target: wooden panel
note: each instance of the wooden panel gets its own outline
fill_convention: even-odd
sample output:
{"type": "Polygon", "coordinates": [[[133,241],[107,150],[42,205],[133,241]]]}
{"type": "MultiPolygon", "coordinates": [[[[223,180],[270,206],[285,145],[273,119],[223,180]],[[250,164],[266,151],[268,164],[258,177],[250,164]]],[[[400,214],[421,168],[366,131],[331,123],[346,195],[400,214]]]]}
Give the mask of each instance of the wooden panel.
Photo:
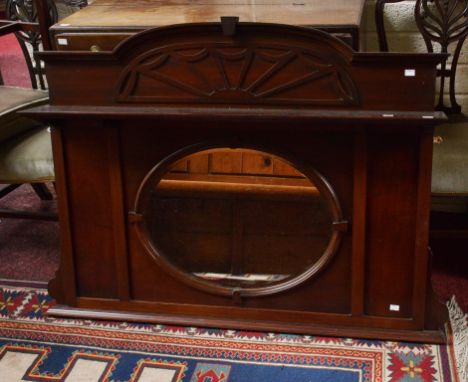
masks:
{"type": "Polygon", "coordinates": [[[172,165],[171,170],[173,172],[178,172],[187,173],[189,170],[189,160],[180,160],[172,165]]]}
{"type": "Polygon", "coordinates": [[[352,233],[353,237],[352,244],[352,254],[352,313],[355,317],[364,315],[365,291],[365,285],[366,281],[365,277],[366,241],[366,233],[367,223],[366,219],[367,213],[367,174],[368,170],[367,141],[365,129],[361,129],[356,132],[354,139],[354,162],[353,217],[352,233]]]}
{"type": "Polygon", "coordinates": [[[366,276],[367,280],[366,291],[366,313],[372,315],[403,317],[413,317],[413,278],[415,255],[415,244],[414,240],[416,220],[418,168],[419,157],[417,139],[414,133],[396,133],[369,137],[368,144],[369,163],[367,197],[367,203],[366,276]],[[393,312],[389,305],[397,305],[399,310],[393,312]]]}
{"type": "Polygon", "coordinates": [[[135,33],[126,33],[122,32],[116,33],[103,32],[95,33],[88,33],[84,32],[78,33],[66,33],[59,33],[55,35],[52,42],[54,50],[67,51],[75,51],[79,50],[84,51],[111,51],[121,42],[135,33]]]}
{"type": "MultiPolygon", "coordinates": [[[[292,292],[258,298],[243,299],[243,306],[264,310],[274,308],[282,312],[285,318],[288,314],[288,310],[306,312],[350,313],[350,291],[349,284],[350,280],[349,271],[351,265],[349,253],[351,248],[347,239],[341,247],[340,254],[326,272],[322,273],[318,278],[296,288],[292,292]]],[[[201,304],[201,306],[216,306],[227,307],[236,305],[232,298],[212,295],[184,285],[180,283],[156,266],[155,262],[146,254],[144,248],[140,245],[137,237],[130,233],[131,269],[132,275],[138,275],[138,280],[132,279],[132,294],[135,301],[154,301],[178,304],[201,304]]],[[[252,311],[250,316],[254,316],[256,311],[252,311]]],[[[199,313],[206,310],[200,307],[199,313]]],[[[183,311],[182,306],[178,311],[183,311]]]]}
{"type": "Polygon", "coordinates": [[[209,192],[199,198],[194,198],[188,189],[185,195],[161,196],[155,196],[151,204],[151,209],[145,212],[149,226],[149,234],[153,241],[167,254],[168,258],[188,272],[231,272],[231,257],[238,251],[239,259],[232,259],[237,262],[236,273],[276,274],[287,273],[296,275],[303,272],[321,257],[328,245],[332,231],[332,220],[327,206],[323,203],[319,206],[313,201],[314,197],[304,198],[298,201],[285,199],[281,201],[262,198],[254,201],[249,200],[229,199],[230,194],[225,194],[225,199],[212,199],[209,192]],[[235,229],[239,225],[239,232],[235,229]]]}
{"type": "Polygon", "coordinates": [[[63,136],[62,128],[56,125],[52,130],[51,134],[53,153],[55,159],[54,168],[56,179],[56,183],[57,201],[59,209],[60,233],[60,263],[56,278],[49,283],[49,287],[50,293],[65,304],[71,305],[76,305],[77,290],[72,231],[71,227],[73,223],[69,201],[68,177],[63,136]]]}
{"type": "MultiPolygon", "coordinates": [[[[426,191],[431,188],[432,162],[432,153],[434,142],[433,138],[434,134],[433,130],[429,128],[423,128],[420,132],[418,139],[419,146],[418,151],[419,153],[418,164],[416,222],[415,233],[415,258],[413,288],[414,319],[419,329],[423,329],[426,324],[433,325],[437,320],[430,319],[426,322],[426,316],[432,316],[426,312],[434,308],[431,299],[435,301],[439,301],[433,290],[430,276],[431,268],[429,253],[429,223],[431,204],[431,194],[426,191]]],[[[443,313],[443,309],[437,309],[438,314],[443,313]]]]}
{"type": "MultiPolygon", "coordinates": [[[[284,145],[284,135],[279,132],[266,136],[245,130],[250,142],[258,142],[271,147],[281,147],[293,157],[298,157],[314,166],[334,185],[344,209],[345,215],[349,217],[353,197],[352,186],[353,147],[349,144],[350,134],[343,134],[338,138],[334,135],[312,135],[304,133],[295,135],[301,145],[284,145]],[[332,158],[344,164],[342,168],[333,167],[332,158]]],[[[351,254],[350,237],[346,237],[335,260],[319,277],[290,292],[269,297],[246,299],[243,304],[264,310],[273,304],[279,309],[291,309],[303,311],[326,311],[350,313],[350,274],[351,254]]],[[[185,130],[183,135],[153,130],[143,124],[125,127],[122,131],[124,174],[128,206],[134,204],[135,191],[148,171],[163,158],[164,152],[168,153],[190,145],[198,140],[198,132],[185,130]],[[141,141],[166,141],[163,148],[155,150],[149,146],[141,146],[141,141]]],[[[228,306],[233,304],[232,299],[207,295],[176,281],[169,276],[160,273],[151,257],[139,244],[130,227],[130,244],[133,299],[144,300],[198,302],[211,305],[221,304],[228,306]],[[156,286],[153,281],[156,277],[162,279],[161,285],[156,286]]],[[[304,227],[300,211],[292,211],[284,216],[283,223],[288,222],[290,234],[286,236],[283,243],[269,246],[259,246],[259,238],[263,236],[262,224],[278,224],[277,233],[280,229],[281,219],[275,219],[273,207],[270,214],[259,216],[255,212],[258,206],[254,203],[243,207],[252,217],[246,221],[245,232],[245,255],[254,255],[257,260],[251,265],[257,269],[259,264],[265,265],[265,260],[276,258],[278,264],[292,265],[291,258],[283,258],[283,250],[289,246],[290,251],[295,252],[294,248],[309,248],[311,252],[309,261],[314,262],[314,247],[323,246],[323,241],[305,238],[315,227],[304,227]],[[269,256],[263,260],[257,255],[260,249],[262,253],[269,252],[269,256]]],[[[222,269],[228,267],[227,263],[217,262],[220,258],[228,256],[228,251],[224,254],[213,250],[215,243],[231,246],[226,234],[232,214],[222,208],[214,207],[211,212],[217,216],[206,220],[206,211],[199,213],[192,209],[198,204],[194,203],[191,208],[188,204],[176,210],[190,219],[174,218],[174,223],[178,230],[186,232],[179,239],[190,245],[195,252],[207,251],[210,261],[203,263],[194,260],[192,267],[214,264],[222,269]],[[206,240],[188,232],[196,228],[206,230],[206,240]],[[211,222],[212,226],[206,226],[211,222]]],[[[206,130],[200,134],[208,140],[219,141],[216,131],[206,130]]],[[[162,213],[159,217],[169,223],[162,213]]]]}
{"type": "Polygon", "coordinates": [[[78,296],[107,297],[118,297],[115,261],[115,245],[112,213],[113,209],[110,186],[108,144],[108,130],[99,127],[95,124],[67,126],[64,132],[64,148],[67,167],[69,194],[69,202],[72,218],[72,232],[75,260],[75,267],[78,296]],[[90,139],[95,143],[90,145],[90,139]]]}
{"type": "Polygon", "coordinates": [[[210,173],[229,174],[242,174],[242,167],[243,163],[242,158],[242,152],[217,152],[210,155],[210,173]]]}
{"type": "Polygon", "coordinates": [[[176,173],[178,172],[194,174],[209,174],[209,165],[210,159],[208,154],[193,154],[178,161],[171,167],[171,171],[176,173]]]}
{"type": "MultiPolygon", "coordinates": [[[[384,55],[355,54],[355,63],[348,69],[350,77],[360,84],[359,99],[361,110],[404,110],[432,112],[434,100],[430,95],[434,92],[435,82],[431,80],[435,74],[435,70],[432,64],[421,62],[421,55],[409,55],[403,56],[400,62],[394,61],[389,64],[384,55]],[[404,70],[409,67],[415,69],[419,74],[415,77],[404,77],[404,70]],[[386,76],[382,76],[379,66],[384,66],[386,76]],[[384,92],[379,90],[383,88],[388,90],[384,92]]],[[[70,53],[64,52],[55,52],[47,60],[47,75],[50,79],[52,87],[50,92],[51,102],[56,105],[113,105],[116,95],[114,90],[119,87],[118,80],[122,77],[123,64],[118,62],[111,53],[91,53],[73,58],[74,70],[74,76],[70,77],[69,69],[58,63],[70,53]],[[77,92],[67,92],[68,86],[73,87],[77,92]]],[[[234,104],[263,103],[277,103],[272,100],[256,100],[246,96],[243,100],[238,98],[234,104]]],[[[216,96],[225,97],[225,92],[213,92],[211,97],[197,100],[203,103],[214,101],[218,103],[222,103],[216,96]]],[[[322,101],[314,105],[313,97],[309,95],[312,99],[307,100],[311,109],[322,109],[326,107],[322,101]]],[[[303,101],[295,94],[289,98],[288,104],[296,107],[303,101]]],[[[286,83],[295,79],[298,75],[292,72],[289,77],[284,79],[286,83]]],[[[157,88],[151,89],[151,85],[147,83],[146,93],[156,92],[157,88]]],[[[169,98],[165,102],[162,97],[157,100],[158,103],[170,103],[175,101],[169,98]]],[[[349,105],[334,105],[338,109],[349,109],[349,105]]],[[[170,94],[167,90],[160,88],[157,94],[170,94]]],[[[207,70],[214,72],[213,63],[209,62],[207,70]]],[[[275,44],[287,43],[285,41],[275,40],[275,44]]],[[[296,111],[296,117],[300,117],[302,112],[296,111]]],[[[186,81],[181,74],[180,83],[186,81]]],[[[126,53],[121,51],[120,55],[125,57],[126,53]]],[[[191,102],[196,102],[196,98],[192,97],[191,102]]],[[[320,99],[320,94],[312,94],[320,99]]],[[[190,34],[197,31],[186,31],[190,34]]],[[[175,103],[179,104],[184,100],[180,100],[175,103]]],[[[152,104],[149,100],[144,104],[152,104]]],[[[284,102],[276,102],[285,106],[284,102]]],[[[431,59],[436,62],[436,56],[431,59]]],[[[352,110],[359,109],[355,106],[352,110]]]]}
{"type": "Polygon", "coordinates": [[[192,155],[191,157],[190,155],[190,159],[188,162],[188,172],[193,174],[194,173],[208,173],[209,169],[209,163],[210,159],[208,155],[192,155]]]}
{"type": "Polygon", "coordinates": [[[273,175],[274,171],[273,162],[271,156],[260,153],[250,153],[248,152],[243,154],[242,167],[242,173],[244,174],[273,175]]]}
{"type": "Polygon", "coordinates": [[[425,107],[426,110],[433,110],[434,106],[434,99],[432,95],[435,89],[435,81],[431,80],[435,73],[433,68],[428,70],[417,68],[415,77],[405,77],[405,69],[409,68],[412,69],[416,68],[415,63],[405,62],[402,64],[393,64],[395,63],[379,65],[382,72],[386,74],[386,78],[379,75],[375,70],[371,69],[373,64],[364,64],[355,70],[354,75],[361,79],[361,85],[363,90],[361,93],[363,105],[374,105],[373,96],[379,97],[377,101],[381,106],[381,110],[397,110],[403,108],[406,110],[421,110],[425,107]],[[408,100],[406,105],[402,104],[403,99],[408,100]],[[380,91],[383,87],[387,91],[380,91]],[[410,92],[411,96],[408,98],[409,94],[406,92],[410,92]]]}
{"type": "MultiPolygon", "coordinates": [[[[283,160],[259,151],[245,150],[230,150],[213,152],[205,154],[193,154],[186,158],[179,161],[173,165],[171,171],[176,173],[199,174],[221,174],[238,176],[243,175],[269,175],[272,177],[287,177],[304,178],[303,174],[283,160]]],[[[193,180],[201,178],[194,177],[193,180]]],[[[284,179],[285,185],[288,181],[284,179]]],[[[243,177],[246,181],[248,177],[243,177]]],[[[280,179],[277,184],[281,184],[280,179]]],[[[231,177],[232,181],[235,178],[231,177]]]]}
{"type": "Polygon", "coordinates": [[[124,209],[123,182],[122,184],[121,163],[120,150],[119,129],[115,125],[111,124],[106,127],[107,134],[108,166],[111,204],[111,208],[108,214],[111,215],[113,231],[114,254],[115,272],[119,299],[123,301],[129,300],[130,296],[127,244],[126,231],[126,215],[127,211],[124,209]]]}
{"type": "MultiPolygon", "coordinates": [[[[382,338],[439,338],[440,334],[421,334],[421,330],[432,330],[443,321],[428,293],[427,234],[430,185],[431,128],[445,118],[433,111],[435,68],[444,55],[384,54],[356,53],[337,40],[314,30],[287,26],[240,23],[233,36],[224,35],[218,24],[203,24],[154,29],[124,42],[115,52],[49,52],[42,55],[47,67],[52,105],[29,113],[59,123],[63,133],[63,150],[55,150],[59,163],[60,193],[69,198],[60,203],[71,226],[65,224],[63,265],[52,289],[60,302],[80,307],[150,312],[163,321],[225,325],[269,329],[287,329],[289,324],[310,334],[321,324],[332,334],[351,333],[369,337],[369,329],[382,338]],[[149,216],[142,207],[154,196],[162,197],[153,207],[161,224],[149,228],[170,242],[166,251],[177,239],[189,268],[202,271],[209,266],[234,274],[246,271],[297,272],[298,264],[316,261],[317,248],[324,245],[324,228],[303,221],[314,207],[304,196],[316,200],[319,191],[332,202],[334,218],[332,248],[321,265],[285,282],[266,287],[253,288],[204,283],[162,260],[161,242],[152,242],[145,235],[149,216]],[[186,158],[157,187],[159,172],[148,178],[152,170],[162,171],[172,157],[192,153],[197,146],[201,150],[216,147],[257,148],[264,153],[205,156],[186,158]],[[299,172],[277,162],[275,156],[282,156],[316,182],[305,191],[299,172]],[[78,296],[57,289],[76,280],[78,296]],[[404,77],[407,67],[416,70],[416,77],[404,77]],[[344,325],[350,330],[340,331],[335,326],[344,325]],[[145,178],[154,182],[142,188],[145,178]],[[227,194],[235,198],[226,204],[227,194]]],[[[118,317],[112,311],[106,317],[118,317]]]]}
{"type": "Polygon", "coordinates": [[[303,174],[301,173],[296,169],[285,162],[284,161],[273,158],[273,172],[275,175],[282,176],[294,177],[298,177],[302,178],[303,174]]]}

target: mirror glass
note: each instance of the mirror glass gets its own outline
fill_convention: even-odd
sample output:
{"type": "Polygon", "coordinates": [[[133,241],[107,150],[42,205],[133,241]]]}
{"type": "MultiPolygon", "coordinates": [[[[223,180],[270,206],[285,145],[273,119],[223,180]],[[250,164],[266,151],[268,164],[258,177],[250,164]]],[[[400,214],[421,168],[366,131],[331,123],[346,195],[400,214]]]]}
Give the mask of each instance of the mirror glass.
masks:
{"type": "Polygon", "coordinates": [[[332,234],[333,217],[329,201],[322,194],[311,180],[285,160],[272,154],[254,150],[221,148],[198,152],[173,163],[165,174],[155,182],[150,183],[149,199],[142,211],[146,230],[153,245],[164,259],[181,270],[202,280],[234,288],[246,288],[259,287],[282,283],[303,273],[317,262],[328,247],[332,234]]]}

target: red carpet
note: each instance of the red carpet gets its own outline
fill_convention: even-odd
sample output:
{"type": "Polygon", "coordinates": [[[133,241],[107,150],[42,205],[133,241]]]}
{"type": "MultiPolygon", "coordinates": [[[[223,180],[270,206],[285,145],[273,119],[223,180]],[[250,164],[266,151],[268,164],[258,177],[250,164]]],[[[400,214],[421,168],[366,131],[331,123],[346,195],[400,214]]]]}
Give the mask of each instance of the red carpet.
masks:
{"type": "Polygon", "coordinates": [[[459,263],[454,261],[450,264],[451,258],[447,258],[443,259],[436,259],[432,279],[433,285],[436,292],[444,301],[449,299],[454,294],[460,307],[463,311],[468,313],[468,277],[466,274],[468,270],[467,268],[460,268],[459,263]]]}
{"type": "Polygon", "coordinates": [[[16,37],[12,34],[6,36],[0,37],[0,69],[5,85],[24,87],[31,87],[31,83],[26,63],[19,44],[16,37]]]}
{"type": "MultiPolygon", "coordinates": [[[[58,223],[52,222],[12,219],[0,219],[0,279],[47,281],[52,278],[58,265],[59,245],[59,230],[58,223]]],[[[55,208],[55,201],[41,201],[29,185],[25,185],[0,200],[0,208],[19,208],[27,210],[50,210],[55,208]]]]}

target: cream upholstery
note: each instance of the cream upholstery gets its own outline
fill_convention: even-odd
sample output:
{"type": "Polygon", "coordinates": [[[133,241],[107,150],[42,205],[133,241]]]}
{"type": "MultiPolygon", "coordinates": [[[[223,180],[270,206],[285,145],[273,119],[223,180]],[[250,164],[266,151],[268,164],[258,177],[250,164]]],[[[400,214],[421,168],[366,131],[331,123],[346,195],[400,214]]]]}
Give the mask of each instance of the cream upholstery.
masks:
{"type": "Polygon", "coordinates": [[[450,122],[438,127],[435,134],[432,181],[432,211],[451,213],[466,214],[468,203],[468,118],[464,116],[451,116],[450,122]]]}
{"type": "Polygon", "coordinates": [[[0,183],[34,183],[54,180],[54,174],[50,134],[47,128],[32,120],[20,116],[16,113],[22,109],[48,102],[48,93],[38,90],[1,86],[0,91],[0,183]]]}
{"type": "Polygon", "coordinates": [[[0,142],[30,129],[35,126],[39,126],[37,122],[19,116],[15,113],[22,109],[33,106],[44,104],[48,101],[48,93],[44,91],[38,90],[21,88],[4,86],[0,86],[0,142]]]}
{"type": "Polygon", "coordinates": [[[435,134],[435,138],[433,164],[432,187],[433,194],[441,196],[468,196],[468,118],[464,116],[451,116],[450,122],[437,128],[435,134]]]}
{"type": "Polygon", "coordinates": [[[51,139],[49,129],[42,127],[38,127],[9,139],[0,145],[0,183],[33,183],[50,181],[54,181],[54,168],[52,154],[51,139]]]}

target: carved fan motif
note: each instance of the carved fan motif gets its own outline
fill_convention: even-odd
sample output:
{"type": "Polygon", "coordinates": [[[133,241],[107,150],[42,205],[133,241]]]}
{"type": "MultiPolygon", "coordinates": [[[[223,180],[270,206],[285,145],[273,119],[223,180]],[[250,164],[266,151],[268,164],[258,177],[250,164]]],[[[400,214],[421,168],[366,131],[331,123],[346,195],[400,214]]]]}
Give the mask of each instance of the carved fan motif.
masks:
{"type": "Polygon", "coordinates": [[[188,46],[156,49],[141,55],[134,59],[125,70],[119,84],[117,100],[121,102],[132,102],[136,103],[149,102],[224,102],[228,100],[232,102],[285,103],[323,105],[353,105],[358,103],[357,90],[348,72],[334,60],[314,52],[279,46],[266,46],[245,48],[234,45],[224,44],[211,47],[203,46],[188,46]]]}

